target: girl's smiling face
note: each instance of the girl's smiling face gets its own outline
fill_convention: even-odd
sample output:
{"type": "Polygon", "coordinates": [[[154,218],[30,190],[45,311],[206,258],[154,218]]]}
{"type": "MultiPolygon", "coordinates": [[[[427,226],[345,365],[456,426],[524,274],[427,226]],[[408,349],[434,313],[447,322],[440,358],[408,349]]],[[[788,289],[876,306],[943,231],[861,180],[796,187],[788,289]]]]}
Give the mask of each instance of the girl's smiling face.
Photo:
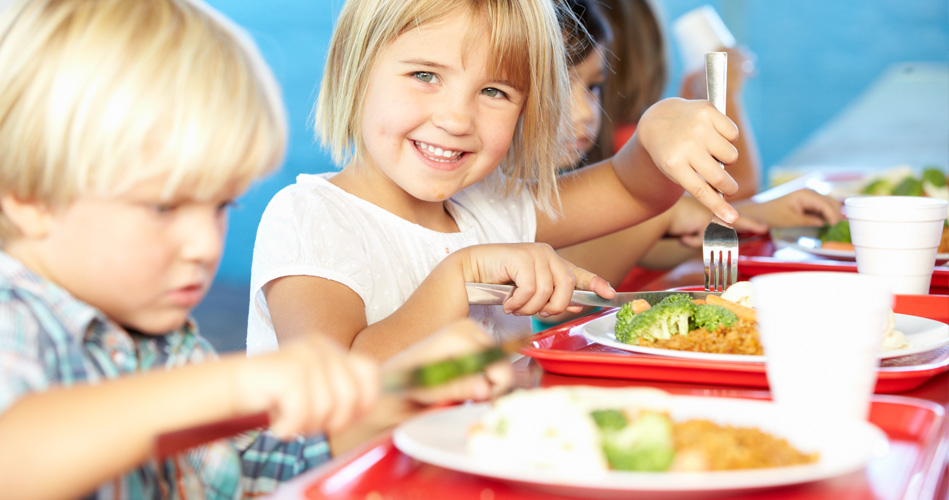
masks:
{"type": "Polygon", "coordinates": [[[437,22],[416,27],[403,33],[381,53],[372,69],[361,118],[367,164],[355,166],[366,170],[375,183],[377,193],[390,200],[440,202],[482,179],[499,166],[507,153],[526,97],[523,91],[510,82],[498,78],[489,66],[489,37],[483,33],[469,37],[474,21],[464,14],[456,14],[437,22]]]}

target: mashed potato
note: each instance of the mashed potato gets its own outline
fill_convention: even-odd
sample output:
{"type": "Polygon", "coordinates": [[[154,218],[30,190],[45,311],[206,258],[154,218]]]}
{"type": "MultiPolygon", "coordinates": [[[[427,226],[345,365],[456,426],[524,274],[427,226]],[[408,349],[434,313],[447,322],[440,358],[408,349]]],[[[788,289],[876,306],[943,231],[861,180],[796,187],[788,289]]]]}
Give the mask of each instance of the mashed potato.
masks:
{"type": "Polygon", "coordinates": [[[599,432],[590,414],[594,410],[624,407],[633,413],[645,409],[664,411],[669,405],[669,395],[663,391],[647,388],[604,388],[581,386],[565,386],[536,390],[518,390],[497,400],[493,407],[469,433],[467,444],[468,452],[477,459],[514,468],[530,467],[555,471],[559,473],[580,475],[601,474],[609,470],[603,451],[599,432]]]}
{"type": "Polygon", "coordinates": [[[722,298],[743,306],[754,308],[754,303],[752,293],[752,284],[748,281],[739,281],[729,286],[722,294],[722,298]]]}
{"type": "MultiPolygon", "coordinates": [[[[777,467],[815,462],[819,455],[801,453],[784,439],[752,427],[736,427],[698,419],[671,421],[667,413],[672,406],[671,396],[664,391],[650,388],[604,388],[588,386],[560,386],[542,389],[518,390],[497,400],[492,408],[470,430],[467,441],[468,453],[477,460],[512,470],[528,468],[546,470],[565,478],[572,476],[595,477],[611,470],[604,449],[604,435],[590,414],[596,410],[618,410],[628,417],[631,426],[658,415],[670,423],[670,449],[674,449],[674,456],[668,471],[701,471],[777,467]]],[[[656,440],[654,431],[662,431],[661,427],[640,428],[648,434],[640,434],[624,449],[643,448],[642,443],[656,440]]],[[[609,444],[615,450],[619,440],[609,444]]]]}

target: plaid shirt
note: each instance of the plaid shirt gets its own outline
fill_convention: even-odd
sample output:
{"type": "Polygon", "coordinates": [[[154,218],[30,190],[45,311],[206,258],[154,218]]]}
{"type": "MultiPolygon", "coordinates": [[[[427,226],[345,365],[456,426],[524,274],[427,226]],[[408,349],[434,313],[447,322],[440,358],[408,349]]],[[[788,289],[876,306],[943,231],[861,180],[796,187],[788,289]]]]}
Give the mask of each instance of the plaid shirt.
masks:
{"type": "MultiPolygon", "coordinates": [[[[108,319],[98,310],[76,299],[60,287],[36,275],[7,254],[0,252],[0,404],[0,415],[27,394],[46,390],[52,387],[97,382],[141,371],[174,367],[216,358],[213,348],[190,321],[178,331],[159,336],[148,336],[130,333],[108,319]]],[[[263,432],[254,432],[229,440],[222,440],[198,447],[159,463],[155,459],[101,486],[90,498],[128,499],[155,498],[194,499],[242,498],[271,492],[281,482],[330,459],[328,444],[322,436],[282,442],[263,432]]]]}

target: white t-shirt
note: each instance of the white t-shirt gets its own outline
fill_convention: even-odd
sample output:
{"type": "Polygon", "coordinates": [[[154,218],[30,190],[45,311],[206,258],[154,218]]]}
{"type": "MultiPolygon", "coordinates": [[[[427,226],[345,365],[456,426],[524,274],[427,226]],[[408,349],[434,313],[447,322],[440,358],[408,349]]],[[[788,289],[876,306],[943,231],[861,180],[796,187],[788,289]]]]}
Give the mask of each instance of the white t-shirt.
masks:
{"type": "MultiPolygon", "coordinates": [[[[296,183],[279,191],[267,206],[258,229],[253,256],[247,344],[247,352],[252,355],[276,350],[278,346],[262,287],[270,281],[285,276],[304,275],[326,278],[346,285],[360,296],[365,304],[368,324],[372,324],[388,316],[400,307],[445,256],[455,251],[475,244],[533,242],[536,234],[536,216],[534,206],[527,192],[507,198],[486,182],[476,184],[452,197],[446,207],[461,231],[457,233],[436,232],[405,220],[375,205],[344,191],[328,181],[336,172],[314,175],[299,175],[296,183]]],[[[469,317],[479,322],[501,340],[513,335],[525,335],[531,331],[531,318],[505,315],[501,306],[471,306],[469,317]]]]}

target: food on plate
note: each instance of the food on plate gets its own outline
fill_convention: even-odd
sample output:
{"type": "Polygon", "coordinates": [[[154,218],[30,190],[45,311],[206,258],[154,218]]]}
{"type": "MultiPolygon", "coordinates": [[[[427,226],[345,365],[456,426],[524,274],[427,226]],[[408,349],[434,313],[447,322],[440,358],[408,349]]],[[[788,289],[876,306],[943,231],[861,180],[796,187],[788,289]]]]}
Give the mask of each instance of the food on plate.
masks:
{"type": "Polygon", "coordinates": [[[716,330],[723,326],[732,326],[738,318],[733,312],[719,305],[697,304],[685,293],[669,295],[654,305],[636,314],[631,303],[625,305],[618,311],[615,332],[617,339],[623,342],[630,343],[642,337],[648,340],[667,339],[674,335],[687,333],[697,328],[716,330]]]}
{"type": "Polygon", "coordinates": [[[817,462],[818,454],[801,452],[784,439],[752,427],[735,427],[697,419],[679,421],[670,418],[671,396],[663,391],[649,388],[604,388],[584,386],[561,386],[543,389],[519,390],[498,399],[492,408],[470,429],[466,444],[470,455],[493,464],[538,468],[565,474],[592,475],[611,470],[649,472],[678,471],[705,471],[775,467],[817,462]]]}
{"type": "MultiPolygon", "coordinates": [[[[683,293],[670,295],[651,307],[636,314],[631,304],[624,305],[617,313],[614,334],[620,342],[642,346],[685,351],[732,354],[762,355],[762,349],[752,308],[711,295],[704,301],[692,301],[688,295],[683,293]]],[[[740,285],[732,295],[749,304],[750,296],[749,285],[740,285]]]]}
{"type": "Polygon", "coordinates": [[[949,198],[949,188],[944,170],[935,166],[924,167],[921,174],[917,175],[912,168],[905,166],[900,166],[872,177],[864,183],[860,190],[860,194],[877,195],[924,196],[943,198],[949,198]]]}
{"type": "Polygon", "coordinates": [[[851,240],[851,234],[848,220],[843,219],[832,225],[826,225],[819,229],[818,236],[822,244],[822,248],[828,249],[833,248],[843,250],[854,250],[851,240]]]}
{"type": "Polygon", "coordinates": [[[885,352],[909,347],[909,343],[903,333],[895,329],[895,315],[891,308],[888,313],[887,319],[887,323],[885,327],[881,350],[885,352]]]}
{"type": "MultiPolygon", "coordinates": [[[[618,341],[643,347],[718,354],[763,355],[753,298],[751,282],[741,281],[730,285],[721,296],[709,295],[703,300],[693,300],[685,293],[669,295],[654,306],[629,303],[620,308],[616,315],[614,334],[618,341]]],[[[881,351],[886,352],[910,347],[904,334],[895,329],[895,314],[890,310],[881,345],[881,351]]]]}
{"type": "Polygon", "coordinates": [[[722,293],[721,298],[731,302],[737,304],[751,308],[754,308],[754,303],[752,295],[752,284],[748,281],[738,281],[727,287],[727,289],[722,293]]]}

